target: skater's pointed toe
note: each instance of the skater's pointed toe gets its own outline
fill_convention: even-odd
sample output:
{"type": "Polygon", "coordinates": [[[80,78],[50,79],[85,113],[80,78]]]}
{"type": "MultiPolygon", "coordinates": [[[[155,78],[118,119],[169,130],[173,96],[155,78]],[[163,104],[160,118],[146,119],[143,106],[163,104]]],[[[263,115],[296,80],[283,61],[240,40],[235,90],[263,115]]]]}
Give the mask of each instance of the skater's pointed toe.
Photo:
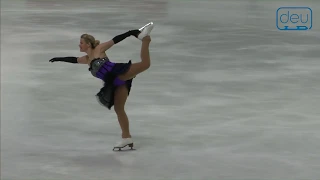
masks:
{"type": "Polygon", "coordinates": [[[149,35],[150,35],[151,32],[154,27],[154,23],[152,22],[149,23],[139,29],[140,32],[142,32],[138,35],[138,39],[142,40],[143,38],[149,35]]]}

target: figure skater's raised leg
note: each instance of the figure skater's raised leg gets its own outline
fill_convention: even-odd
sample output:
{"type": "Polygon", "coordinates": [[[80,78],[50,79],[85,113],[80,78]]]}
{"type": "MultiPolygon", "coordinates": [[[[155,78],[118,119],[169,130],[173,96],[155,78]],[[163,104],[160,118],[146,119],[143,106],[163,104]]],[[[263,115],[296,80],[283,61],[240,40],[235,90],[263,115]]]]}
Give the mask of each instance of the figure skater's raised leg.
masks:
{"type": "Polygon", "coordinates": [[[131,79],[137,75],[137,74],[141,73],[149,68],[151,63],[150,60],[149,45],[151,41],[151,39],[149,35],[142,38],[141,53],[140,51],[141,62],[135,63],[133,63],[127,72],[123,74],[118,76],[118,78],[124,81],[131,79]]]}
{"type": "Polygon", "coordinates": [[[153,22],[151,22],[139,29],[140,33],[136,36],[134,36],[142,41],[140,56],[141,58],[141,62],[135,63],[132,64],[129,69],[126,73],[118,76],[118,78],[124,81],[134,78],[136,75],[146,70],[150,67],[150,60],[149,45],[151,41],[150,34],[154,26],[153,22]]]}

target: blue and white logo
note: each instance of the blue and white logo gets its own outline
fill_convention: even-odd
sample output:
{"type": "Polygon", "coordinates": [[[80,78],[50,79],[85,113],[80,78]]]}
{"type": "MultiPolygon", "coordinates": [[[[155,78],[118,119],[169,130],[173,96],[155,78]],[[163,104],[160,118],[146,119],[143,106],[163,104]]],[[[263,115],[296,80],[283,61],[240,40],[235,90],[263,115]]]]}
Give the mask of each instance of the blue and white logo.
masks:
{"type": "Polygon", "coordinates": [[[280,7],[276,12],[276,25],[279,30],[310,30],[312,27],[312,9],[308,7],[280,7]]]}

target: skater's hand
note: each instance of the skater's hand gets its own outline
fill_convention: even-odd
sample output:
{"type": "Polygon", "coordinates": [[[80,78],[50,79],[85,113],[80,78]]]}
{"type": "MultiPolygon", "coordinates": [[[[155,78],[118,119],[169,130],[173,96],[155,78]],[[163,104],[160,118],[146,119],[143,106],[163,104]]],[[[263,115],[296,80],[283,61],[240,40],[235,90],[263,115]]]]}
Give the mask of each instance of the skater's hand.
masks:
{"type": "Polygon", "coordinates": [[[60,61],[59,58],[55,58],[57,57],[50,59],[49,62],[54,63],[52,62],[60,61]]]}
{"type": "Polygon", "coordinates": [[[51,59],[48,61],[51,62],[63,61],[63,58],[59,57],[55,57],[51,59]]]}
{"type": "Polygon", "coordinates": [[[134,36],[134,37],[138,38],[138,36],[141,32],[137,29],[135,30],[131,30],[129,31],[130,35],[134,36]]]}

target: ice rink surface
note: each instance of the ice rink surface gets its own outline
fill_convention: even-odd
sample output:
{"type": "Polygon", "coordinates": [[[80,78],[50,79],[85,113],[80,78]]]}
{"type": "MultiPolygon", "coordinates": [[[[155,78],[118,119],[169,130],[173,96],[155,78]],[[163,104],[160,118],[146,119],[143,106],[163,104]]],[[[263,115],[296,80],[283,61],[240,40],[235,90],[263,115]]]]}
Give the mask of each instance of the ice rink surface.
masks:
{"type": "MultiPolygon", "coordinates": [[[[277,180],[320,179],[320,28],[320,1],[302,0],[298,1],[272,0],[193,0],[113,1],[109,0],[79,1],[1,0],[1,180],[8,180],[174,180],[277,180]],[[91,76],[88,66],[64,63],[48,63],[49,59],[56,56],[81,56],[78,47],[80,34],[90,33],[102,42],[128,30],[140,27],[150,21],[155,22],[150,50],[152,62],[152,68],[136,77],[126,107],[137,151],[125,152],[113,152],[112,148],[120,139],[120,130],[115,113],[99,105],[94,96],[101,88],[102,82],[91,76]],[[282,6],[307,6],[313,9],[313,29],[308,31],[278,31],[275,22],[276,10],[282,6]]],[[[109,49],[108,56],[115,62],[139,61],[141,41],[131,37],[109,49]]]]}

